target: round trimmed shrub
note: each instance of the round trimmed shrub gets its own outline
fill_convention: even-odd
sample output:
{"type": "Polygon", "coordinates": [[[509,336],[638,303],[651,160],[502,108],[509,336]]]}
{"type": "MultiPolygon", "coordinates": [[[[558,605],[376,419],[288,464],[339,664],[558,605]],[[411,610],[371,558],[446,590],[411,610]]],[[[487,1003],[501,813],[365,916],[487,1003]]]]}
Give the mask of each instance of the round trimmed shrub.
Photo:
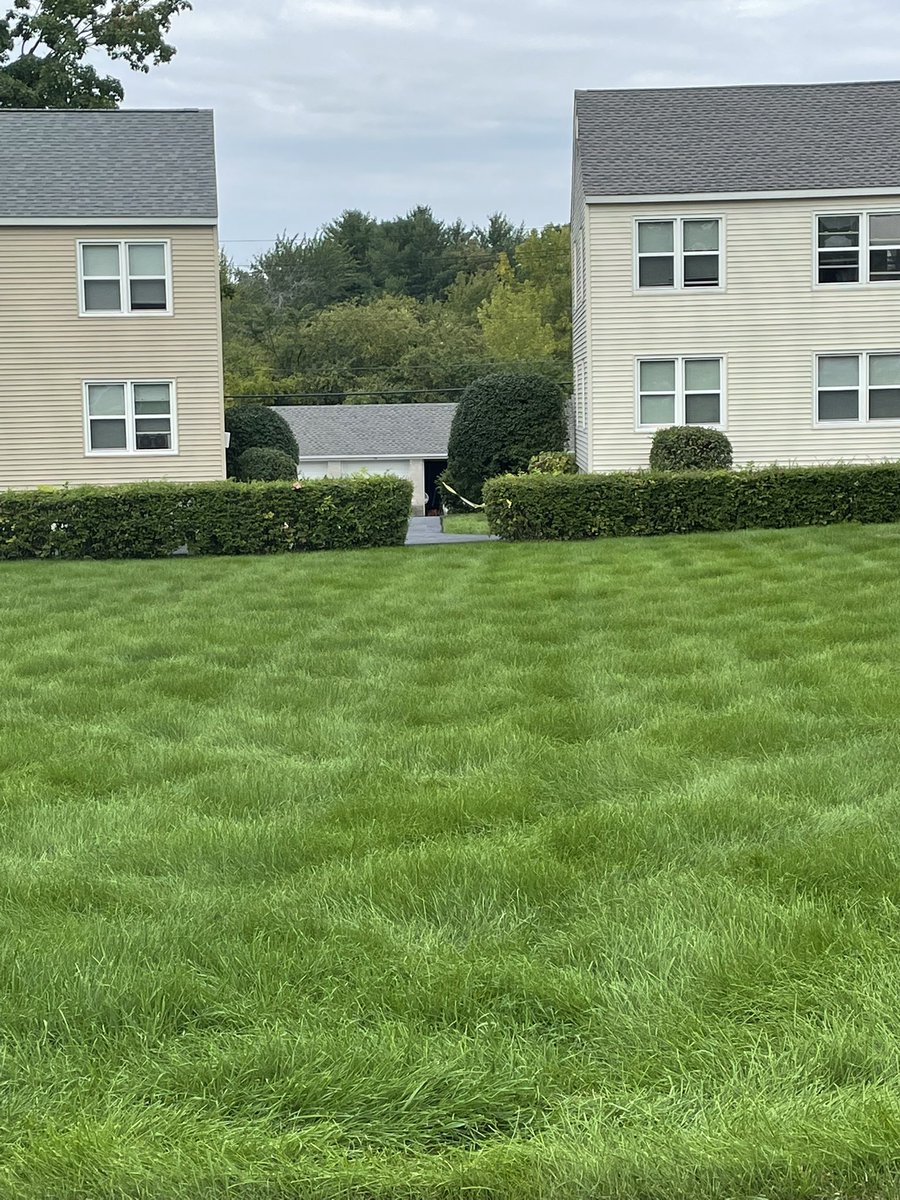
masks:
{"type": "Polygon", "coordinates": [[[533,372],[498,372],[474,381],[463,393],[452,422],[448,448],[447,481],[463,496],[473,502],[481,502],[483,482],[499,474],[524,472],[533,456],[544,451],[563,451],[566,443],[567,427],[562,391],[553,380],[533,372]]]}
{"type": "Polygon", "coordinates": [[[299,449],[293,433],[282,417],[271,408],[263,405],[236,405],[225,412],[225,429],[230,433],[229,460],[235,465],[244,452],[252,448],[270,448],[281,452],[289,457],[295,465],[299,459],[299,449]]]}
{"type": "Polygon", "coordinates": [[[532,457],[528,465],[528,474],[555,475],[578,474],[578,467],[574,455],[566,451],[545,451],[532,457]]]}
{"type": "Polygon", "coordinates": [[[650,469],[665,471],[706,470],[731,469],[733,460],[732,447],[726,435],[720,431],[698,426],[675,426],[657,430],[653,438],[650,453],[650,469]]]}
{"type": "Polygon", "coordinates": [[[236,464],[238,478],[243,481],[266,481],[297,480],[297,464],[286,454],[280,450],[269,447],[250,447],[237,457],[236,464]]]}

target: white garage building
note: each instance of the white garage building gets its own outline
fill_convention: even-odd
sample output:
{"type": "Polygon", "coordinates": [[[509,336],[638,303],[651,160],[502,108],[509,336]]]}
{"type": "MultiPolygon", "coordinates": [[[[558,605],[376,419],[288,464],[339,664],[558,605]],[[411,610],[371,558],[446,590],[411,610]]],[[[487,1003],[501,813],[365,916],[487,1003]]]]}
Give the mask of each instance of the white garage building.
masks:
{"type": "Polygon", "coordinates": [[[295,434],[299,449],[298,475],[303,478],[339,477],[365,471],[374,474],[391,474],[410,479],[413,484],[413,514],[422,515],[435,503],[437,477],[446,468],[449,433],[456,407],[455,403],[423,403],[419,404],[375,404],[274,407],[295,434]]]}

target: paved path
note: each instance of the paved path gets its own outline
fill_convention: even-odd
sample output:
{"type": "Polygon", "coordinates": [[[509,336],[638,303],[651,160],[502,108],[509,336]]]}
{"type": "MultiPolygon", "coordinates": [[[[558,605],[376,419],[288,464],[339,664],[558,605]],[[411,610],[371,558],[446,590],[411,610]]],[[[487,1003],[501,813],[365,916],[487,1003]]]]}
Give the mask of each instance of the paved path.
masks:
{"type": "Polygon", "coordinates": [[[442,531],[441,517],[412,517],[410,521],[405,545],[430,545],[489,541],[498,540],[490,535],[478,534],[447,534],[442,531]]]}

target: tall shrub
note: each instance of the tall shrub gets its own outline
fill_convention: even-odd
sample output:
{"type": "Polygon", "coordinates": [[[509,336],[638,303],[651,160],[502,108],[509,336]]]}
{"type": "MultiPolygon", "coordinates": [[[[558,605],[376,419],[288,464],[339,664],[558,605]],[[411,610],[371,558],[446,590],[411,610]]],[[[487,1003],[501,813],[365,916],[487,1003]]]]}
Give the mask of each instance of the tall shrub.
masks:
{"type": "Polygon", "coordinates": [[[481,378],[470,385],[463,394],[454,417],[449,438],[447,478],[456,491],[471,501],[480,502],[484,481],[499,474],[525,472],[532,457],[544,451],[562,451],[565,447],[567,430],[562,392],[555,382],[537,373],[498,372],[481,378]]]}
{"type": "Polygon", "coordinates": [[[232,476],[237,474],[239,458],[249,449],[268,448],[278,450],[289,456],[295,465],[299,459],[299,449],[293,433],[282,417],[272,409],[263,405],[235,405],[225,412],[225,429],[231,434],[228,455],[228,474],[232,476]]]}

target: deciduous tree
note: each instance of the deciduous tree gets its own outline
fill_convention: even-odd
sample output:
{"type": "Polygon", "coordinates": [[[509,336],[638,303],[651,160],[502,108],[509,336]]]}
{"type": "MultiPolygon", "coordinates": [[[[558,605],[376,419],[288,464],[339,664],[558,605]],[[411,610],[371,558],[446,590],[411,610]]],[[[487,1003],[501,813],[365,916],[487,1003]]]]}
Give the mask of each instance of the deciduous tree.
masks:
{"type": "Polygon", "coordinates": [[[15,0],[0,20],[0,108],[116,108],[125,95],[123,85],[115,76],[102,75],[89,59],[98,50],[113,60],[123,60],[131,70],[146,72],[156,65],[170,61],[176,50],[165,40],[174,16],[191,7],[189,0],[15,0]]]}

